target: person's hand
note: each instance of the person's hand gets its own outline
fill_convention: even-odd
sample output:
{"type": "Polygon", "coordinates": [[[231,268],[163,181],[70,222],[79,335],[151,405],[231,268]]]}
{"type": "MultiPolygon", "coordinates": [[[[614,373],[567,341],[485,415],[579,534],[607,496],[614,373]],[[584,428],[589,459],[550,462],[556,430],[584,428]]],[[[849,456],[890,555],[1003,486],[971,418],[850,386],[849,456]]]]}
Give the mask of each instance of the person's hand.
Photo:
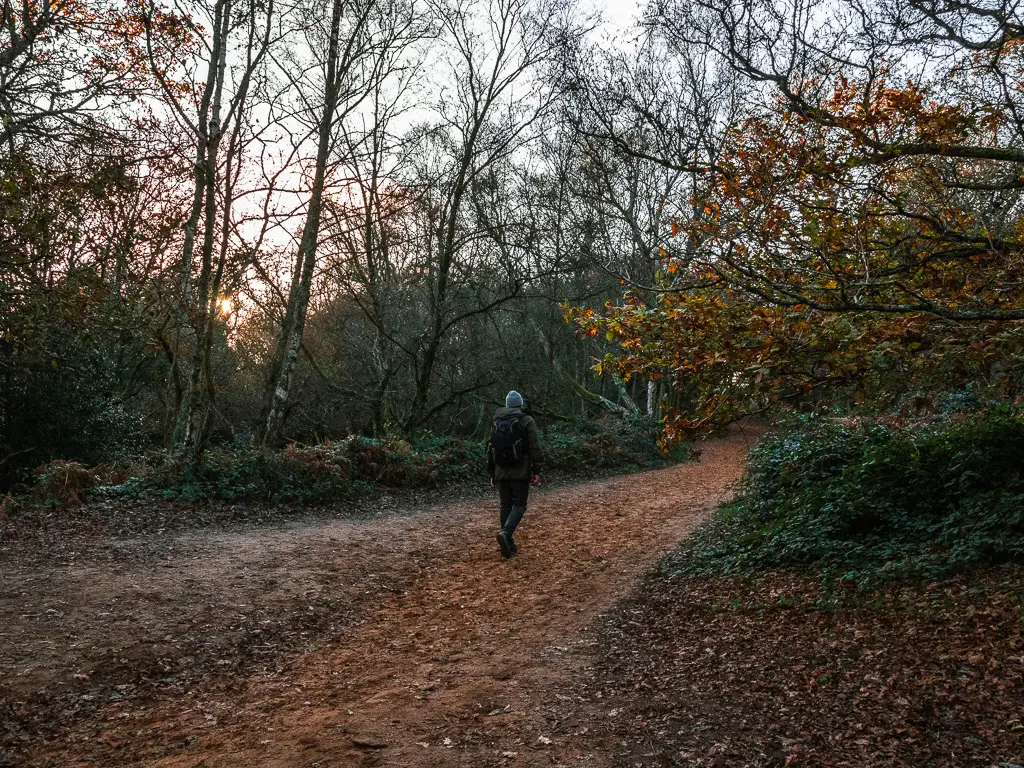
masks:
{"type": "Polygon", "coordinates": [[[535,486],[539,485],[540,481],[540,476],[539,474],[535,474],[531,479],[531,486],[535,486]]]}

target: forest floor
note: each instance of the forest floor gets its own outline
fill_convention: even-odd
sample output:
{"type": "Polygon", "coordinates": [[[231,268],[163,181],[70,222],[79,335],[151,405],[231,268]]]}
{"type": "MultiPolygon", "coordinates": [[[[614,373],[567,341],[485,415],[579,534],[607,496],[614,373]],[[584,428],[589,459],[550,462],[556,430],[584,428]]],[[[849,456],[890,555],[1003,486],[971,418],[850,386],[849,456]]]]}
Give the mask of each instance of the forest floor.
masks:
{"type": "Polygon", "coordinates": [[[1020,571],[997,571],[975,581],[892,588],[867,603],[829,611],[815,610],[815,581],[779,573],[754,583],[702,578],[659,578],[650,569],[734,490],[742,473],[751,436],[739,433],[701,445],[700,460],[661,470],[536,491],[518,538],[521,554],[502,561],[495,542],[496,502],[487,495],[359,520],[320,519],[227,531],[199,530],[139,536],[77,536],[62,545],[0,543],[0,766],[107,766],[325,768],[344,766],[579,766],[1009,766],[1024,762],[1024,609],[1020,571]]]}
{"type": "Polygon", "coordinates": [[[573,683],[593,661],[595,648],[586,630],[703,518],[735,491],[752,436],[739,434],[702,445],[702,459],[660,470],[534,492],[517,539],[521,553],[506,562],[497,551],[497,499],[487,496],[364,521],[324,520],[235,531],[199,530],[131,537],[81,537],[49,552],[15,544],[0,547],[0,765],[37,766],[381,766],[608,765],[610,750],[589,736],[590,703],[571,694],[573,683]]]}

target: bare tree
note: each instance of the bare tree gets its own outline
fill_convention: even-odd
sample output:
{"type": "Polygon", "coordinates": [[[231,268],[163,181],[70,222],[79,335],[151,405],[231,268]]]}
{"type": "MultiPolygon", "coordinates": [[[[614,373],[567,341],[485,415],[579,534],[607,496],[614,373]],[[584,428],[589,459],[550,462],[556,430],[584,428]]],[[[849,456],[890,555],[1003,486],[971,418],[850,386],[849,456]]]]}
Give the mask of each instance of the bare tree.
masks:
{"type": "MultiPolygon", "coordinates": [[[[245,143],[242,138],[249,118],[253,82],[264,63],[275,37],[274,25],[276,13],[274,0],[214,0],[212,6],[201,9],[210,12],[209,36],[204,36],[193,22],[192,31],[203,42],[199,59],[179,57],[172,52],[158,50],[154,43],[165,22],[165,14],[151,1],[146,9],[147,51],[151,71],[160,83],[165,103],[194,148],[191,210],[184,225],[180,269],[180,300],[193,340],[185,381],[181,391],[171,442],[176,453],[190,449],[197,457],[205,439],[214,390],[210,365],[210,350],[219,308],[219,292],[227,256],[236,177],[245,143]],[[184,90],[179,80],[194,77],[197,60],[205,63],[205,79],[184,90]],[[199,237],[198,276],[194,275],[197,241],[199,237]],[[188,97],[195,92],[198,98],[194,103],[188,97]]],[[[180,342],[175,345],[174,367],[176,376],[186,349],[180,342]]],[[[181,8],[181,17],[186,17],[185,11],[199,8],[181,8]]]]}
{"type": "MultiPolygon", "coordinates": [[[[39,144],[82,141],[98,133],[115,139],[117,118],[125,119],[129,103],[153,92],[154,85],[145,62],[144,48],[133,8],[113,1],[45,0],[38,2],[0,1],[0,142],[11,156],[18,152],[21,140],[39,144]]],[[[181,18],[168,14],[160,34],[152,40],[157,50],[174,46],[180,40],[181,18]]]]}
{"type": "MultiPolygon", "coordinates": [[[[278,440],[289,403],[296,363],[300,352],[317,265],[317,255],[325,193],[329,186],[328,172],[336,168],[335,156],[338,123],[357,111],[380,87],[394,61],[391,53],[422,34],[418,25],[419,15],[415,5],[401,0],[333,0],[319,97],[314,103],[317,145],[308,200],[278,344],[268,386],[262,433],[264,443],[278,440]]],[[[312,46],[316,45],[316,25],[310,28],[312,46]]]]}
{"type": "Polygon", "coordinates": [[[328,236],[324,243],[325,263],[323,292],[328,301],[351,302],[365,321],[357,329],[347,324],[345,336],[354,365],[340,367],[347,374],[341,382],[323,377],[335,391],[371,409],[374,433],[384,434],[392,420],[389,402],[405,363],[405,339],[409,334],[410,277],[408,224],[418,195],[403,185],[410,174],[413,147],[402,133],[423,91],[423,54],[421,50],[394,50],[387,83],[378,88],[362,111],[339,124],[341,149],[349,173],[345,185],[347,200],[337,200],[331,208],[328,236]]]}
{"type": "MultiPolygon", "coordinates": [[[[572,131],[575,160],[570,175],[574,205],[566,215],[588,234],[582,251],[591,263],[606,273],[614,290],[601,293],[599,299],[621,298],[620,284],[628,286],[633,298],[655,305],[662,291],[676,290],[684,283],[674,275],[685,275],[697,252],[698,241],[694,234],[708,214],[706,204],[720,180],[720,162],[729,128],[739,119],[746,89],[721,55],[706,46],[676,46],[658,26],[648,24],[628,47],[612,44],[576,48],[566,53],[572,63],[574,84],[562,123],[572,131]]],[[[662,371],[649,370],[644,391],[629,391],[623,382],[613,379],[621,407],[639,414],[636,401],[646,397],[646,415],[657,415],[662,371]]]]}
{"type": "Polygon", "coordinates": [[[432,398],[438,362],[449,339],[465,321],[491,311],[517,297],[543,267],[535,260],[531,262],[526,231],[513,232],[521,222],[528,228],[528,220],[504,207],[491,207],[512,178],[509,173],[539,139],[544,120],[554,109],[562,86],[559,53],[566,39],[582,34],[570,4],[558,1],[490,0],[477,4],[459,1],[437,8],[450,50],[444,75],[453,83],[442,90],[437,121],[422,128],[419,139],[422,149],[415,185],[422,190],[415,227],[417,260],[423,275],[423,332],[406,347],[413,367],[413,390],[403,422],[407,429],[421,425],[459,396],[487,383],[484,379],[432,398]]]}

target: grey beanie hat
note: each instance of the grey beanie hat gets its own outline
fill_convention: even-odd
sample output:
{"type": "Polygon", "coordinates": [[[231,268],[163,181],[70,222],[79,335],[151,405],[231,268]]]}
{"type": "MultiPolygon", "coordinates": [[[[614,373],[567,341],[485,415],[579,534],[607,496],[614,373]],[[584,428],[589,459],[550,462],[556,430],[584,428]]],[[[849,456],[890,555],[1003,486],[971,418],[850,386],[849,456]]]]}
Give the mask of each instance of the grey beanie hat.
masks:
{"type": "Polygon", "coordinates": [[[524,406],[524,401],[522,395],[514,390],[508,393],[506,397],[506,408],[520,408],[524,406]]]}

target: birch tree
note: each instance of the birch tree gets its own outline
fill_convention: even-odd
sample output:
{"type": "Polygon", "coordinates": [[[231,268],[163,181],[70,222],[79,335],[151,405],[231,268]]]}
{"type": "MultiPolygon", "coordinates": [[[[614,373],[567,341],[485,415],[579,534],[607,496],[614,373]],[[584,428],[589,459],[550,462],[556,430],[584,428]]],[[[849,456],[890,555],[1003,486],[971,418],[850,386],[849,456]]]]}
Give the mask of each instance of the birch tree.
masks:
{"type": "Polygon", "coordinates": [[[191,204],[183,228],[180,267],[180,307],[184,316],[173,351],[172,375],[182,380],[170,446],[179,455],[189,450],[198,457],[205,439],[214,390],[210,366],[210,349],[218,311],[219,291],[227,255],[237,168],[242,161],[254,79],[262,68],[275,37],[275,0],[214,0],[212,6],[176,6],[177,18],[189,19],[193,35],[199,46],[199,55],[185,57],[176,51],[158,50],[154,43],[167,20],[167,12],[149,0],[143,17],[146,27],[150,68],[160,84],[165,103],[194,148],[191,204]],[[192,17],[199,12],[208,13],[208,25],[200,26],[192,17]],[[190,353],[184,335],[192,337],[190,353]],[[204,69],[204,78],[199,80],[198,69],[204,69]]]}

